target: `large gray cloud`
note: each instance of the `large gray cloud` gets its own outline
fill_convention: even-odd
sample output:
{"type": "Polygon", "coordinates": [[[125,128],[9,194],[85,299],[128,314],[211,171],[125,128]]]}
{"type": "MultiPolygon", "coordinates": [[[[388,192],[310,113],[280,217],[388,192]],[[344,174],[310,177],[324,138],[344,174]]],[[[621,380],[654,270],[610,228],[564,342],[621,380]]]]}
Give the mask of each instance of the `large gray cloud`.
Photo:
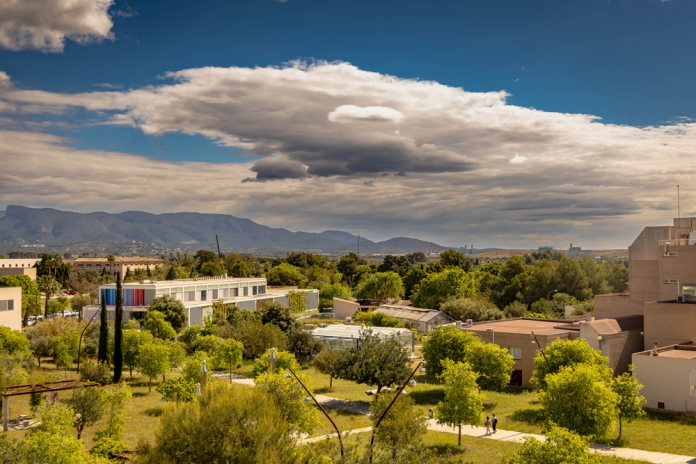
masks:
{"type": "Polygon", "coordinates": [[[61,52],[64,47],[64,40],[68,38],[78,43],[83,44],[112,38],[111,29],[113,25],[108,12],[114,0],[0,0],[0,47],[16,51],[31,49],[47,52],[61,52]]]}
{"type": "MultiPolygon", "coordinates": [[[[65,94],[18,90],[0,73],[0,107],[16,132],[0,135],[0,156],[6,168],[0,175],[0,196],[3,202],[88,210],[146,209],[153,212],[191,210],[233,213],[267,224],[301,230],[346,229],[374,239],[408,234],[449,244],[512,246],[575,243],[581,238],[593,246],[627,246],[644,225],[668,223],[672,215],[676,184],[688,185],[696,170],[692,165],[696,143],[696,125],[685,119],[673,124],[643,128],[605,124],[593,116],[545,112],[508,105],[506,92],[473,93],[431,82],[402,79],[364,71],[345,63],[308,65],[298,64],[281,68],[206,68],[187,70],[166,75],[174,81],[135,90],[65,94]],[[246,148],[248,153],[262,156],[260,161],[238,164],[166,163],[128,155],[69,149],[66,141],[24,131],[19,123],[25,115],[58,114],[83,106],[106,124],[128,125],[152,135],[173,131],[204,135],[219,144],[246,148]],[[88,165],[80,172],[63,167],[88,165]],[[39,177],[32,165],[46,168],[39,177]],[[126,169],[134,164],[148,169],[126,169]]],[[[696,199],[687,188],[682,188],[682,206],[696,199]]]]}

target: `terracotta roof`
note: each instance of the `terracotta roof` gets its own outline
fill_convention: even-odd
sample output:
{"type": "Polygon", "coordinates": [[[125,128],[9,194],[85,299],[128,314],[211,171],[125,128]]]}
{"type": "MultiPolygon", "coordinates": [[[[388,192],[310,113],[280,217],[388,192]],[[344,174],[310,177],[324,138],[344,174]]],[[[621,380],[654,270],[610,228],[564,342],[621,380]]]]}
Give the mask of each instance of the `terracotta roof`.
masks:
{"type": "Polygon", "coordinates": [[[490,328],[496,332],[503,333],[529,334],[533,331],[537,334],[544,335],[567,332],[571,330],[556,327],[568,321],[543,319],[521,318],[517,319],[508,319],[478,323],[473,324],[472,327],[462,327],[462,330],[475,331],[485,331],[490,328]]]}

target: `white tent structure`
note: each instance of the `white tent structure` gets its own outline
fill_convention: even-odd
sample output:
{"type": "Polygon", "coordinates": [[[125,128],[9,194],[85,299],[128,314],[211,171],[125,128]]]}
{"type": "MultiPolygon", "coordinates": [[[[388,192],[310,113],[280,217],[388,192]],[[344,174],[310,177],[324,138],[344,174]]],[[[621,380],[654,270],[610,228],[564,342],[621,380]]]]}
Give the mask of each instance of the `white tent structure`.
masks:
{"type": "Polygon", "coordinates": [[[340,350],[355,346],[359,347],[359,340],[361,332],[365,330],[371,329],[373,334],[382,340],[386,340],[393,337],[397,339],[402,346],[409,349],[413,354],[415,342],[414,334],[411,330],[402,328],[368,327],[364,326],[335,324],[322,328],[313,329],[313,336],[323,342],[325,349],[336,350],[340,350]]]}

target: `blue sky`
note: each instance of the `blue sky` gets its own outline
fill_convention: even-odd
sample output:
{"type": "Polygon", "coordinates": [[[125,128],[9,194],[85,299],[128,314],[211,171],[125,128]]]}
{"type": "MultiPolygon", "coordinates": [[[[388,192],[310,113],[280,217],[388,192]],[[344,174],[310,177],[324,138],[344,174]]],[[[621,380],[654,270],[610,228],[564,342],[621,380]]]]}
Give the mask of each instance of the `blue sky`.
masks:
{"type": "MultiPolygon", "coordinates": [[[[275,1],[271,0],[132,2],[115,1],[108,11],[113,23],[110,39],[81,43],[66,38],[62,52],[48,53],[25,47],[13,50],[0,48],[0,70],[10,76],[15,90],[36,90],[65,97],[75,93],[121,92],[151,86],[175,86],[174,80],[157,78],[165,73],[206,68],[247,68],[279,66],[297,59],[348,62],[360,70],[407,79],[435,82],[474,94],[507,91],[506,105],[553,113],[594,115],[603,123],[640,127],[668,125],[696,117],[695,73],[696,2],[684,0],[560,1],[369,1],[337,2],[302,0],[275,1]]],[[[162,129],[156,136],[128,125],[92,124],[124,110],[120,107],[101,107],[99,111],[68,103],[60,110],[10,114],[15,121],[59,121],[71,123],[71,128],[47,127],[40,132],[71,138],[63,143],[79,150],[93,149],[140,155],[154,160],[252,163],[270,154],[257,147],[255,157],[237,155],[248,147],[223,146],[203,128],[184,135],[187,126],[162,129]]],[[[525,232],[524,243],[573,237],[570,225],[550,234],[548,224],[542,230],[525,232]]],[[[614,221],[595,240],[619,246],[627,241],[614,221]]],[[[661,205],[646,215],[642,208],[633,229],[650,217],[664,222],[672,215],[661,205]]],[[[278,151],[294,163],[304,163],[312,177],[321,170],[298,155],[278,151]]],[[[66,201],[56,205],[88,210],[92,205],[66,201]]],[[[615,205],[615,222],[632,213],[615,205]]],[[[454,232],[442,230],[430,237],[456,238],[454,232]]],[[[442,168],[438,172],[467,170],[461,162],[456,168],[442,168]]],[[[517,239],[501,238],[496,244],[514,245],[517,239]]],[[[604,220],[611,214],[592,214],[591,221],[604,220]]],[[[299,178],[305,175],[279,175],[283,178],[299,178]]],[[[168,208],[164,205],[152,205],[154,211],[168,208]]],[[[246,189],[263,188],[246,182],[246,189]]],[[[313,221],[298,221],[296,228],[313,221]]],[[[472,229],[471,234],[491,235],[472,229]]]]}

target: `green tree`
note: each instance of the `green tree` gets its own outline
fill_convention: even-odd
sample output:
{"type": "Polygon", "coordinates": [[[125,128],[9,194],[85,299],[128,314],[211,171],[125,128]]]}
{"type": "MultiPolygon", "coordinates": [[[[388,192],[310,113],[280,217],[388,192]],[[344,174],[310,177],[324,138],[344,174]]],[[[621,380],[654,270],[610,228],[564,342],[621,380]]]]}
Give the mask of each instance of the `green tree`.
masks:
{"type": "Polygon", "coordinates": [[[105,292],[102,292],[101,300],[100,317],[99,343],[98,348],[98,354],[97,358],[99,362],[108,363],[108,323],[106,299],[105,292]]]}
{"type": "Polygon", "coordinates": [[[206,262],[201,265],[200,272],[200,276],[220,276],[225,274],[225,270],[219,262],[206,262]]]}
{"type": "Polygon", "coordinates": [[[79,387],[72,390],[72,397],[67,402],[71,407],[75,413],[74,425],[77,431],[77,439],[81,439],[81,435],[85,428],[96,423],[103,417],[105,410],[105,405],[103,393],[98,387],[79,387]]]}
{"type": "Polygon", "coordinates": [[[224,365],[229,366],[230,372],[230,382],[232,382],[232,371],[234,367],[239,365],[242,361],[243,345],[242,343],[231,338],[221,343],[214,355],[215,360],[214,364],[219,365],[224,365]]]}
{"type": "Polygon", "coordinates": [[[299,286],[304,279],[304,277],[298,268],[288,263],[281,263],[281,264],[270,269],[267,275],[268,284],[275,286],[299,286]]]}
{"type": "Polygon", "coordinates": [[[450,249],[440,253],[440,264],[445,267],[458,267],[462,269],[467,272],[471,270],[473,266],[471,260],[462,253],[452,249],[450,249]]]}
{"type": "Polygon", "coordinates": [[[188,380],[180,377],[178,378],[174,378],[160,384],[156,389],[157,392],[161,394],[164,401],[169,401],[178,403],[194,401],[195,397],[196,385],[188,380]]]}
{"type": "Polygon", "coordinates": [[[439,306],[441,311],[456,320],[463,321],[470,319],[474,322],[478,322],[504,319],[504,313],[491,304],[481,300],[466,298],[450,298],[439,306]]]}
{"type": "Polygon", "coordinates": [[[196,401],[182,404],[176,408],[167,408],[160,421],[159,427],[155,434],[155,443],[142,449],[139,458],[142,463],[155,464],[170,462],[193,463],[224,462],[258,464],[268,463],[281,464],[301,464],[314,459],[304,454],[309,451],[304,447],[296,447],[287,422],[278,418],[284,414],[271,396],[256,388],[252,389],[221,382],[212,382],[196,401]]]}
{"type": "MultiPolygon", "coordinates": [[[[568,340],[557,339],[546,347],[544,351],[549,364],[553,373],[559,372],[562,367],[570,367],[583,364],[606,367],[605,365],[608,361],[607,357],[602,356],[600,352],[590,347],[584,339],[568,340]]],[[[547,384],[546,377],[549,373],[547,364],[541,352],[537,351],[534,361],[536,368],[530,381],[537,389],[544,390],[547,384]]]]}
{"type": "Polygon", "coordinates": [[[158,311],[149,311],[146,315],[145,321],[143,325],[144,329],[149,331],[154,337],[164,340],[171,340],[176,334],[176,332],[170,323],[166,320],[166,316],[162,313],[158,311]]]}
{"type": "Polygon", "coordinates": [[[347,299],[351,299],[352,295],[350,289],[346,286],[340,283],[333,283],[327,282],[322,285],[319,293],[320,303],[323,305],[320,309],[333,307],[333,298],[347,299]]]}
{"type": "Polygon", "coordinates": [[[153,299],[153,303],[148,308],[149,311],[156,311],[164,314],[165,319],[177,333],[188,325],[188,318],[186,309],[183,303],[179,300],[168,295],[162,295],[153,299]]]}
{"type": "Polygon", "coordinates": [[[155,340],[151,333],[137,330],[125,330],[123,334],[123,352],[124,362],[130,371],[130,377],[132,377],[133,368],[136,368],[138,364],[138,358],[141,347],[147,343],[151,343],[155,340]]]}
{"type": "Polygon", "coordinates": [[[31,356],[30,341],[26,335],[19,331],[10,329],[9,327],[0,326],[0,352],[3,352],[12,355],[16,353],[24,353],[31,356]]]}
{"type": "Polygon", "coordinates": [[[368,264],[366,260],[359,257],[356,253],[350,252],[348,255],[342,256],[336,266],[337,271],[341,273],[344,277],[347,283],[351,284],[358,266],[368,264]]]}
{"type": "Polygon", "coordinates": [[[519,301],[514,301],[505,307],[504,314],[506,318],[520,318],[525,316],[528,312],[527,305],[519,301]]]}
{"type": "Polygon", "coordinates": [[[121,284],[120,276],[117,272],[116,287],[115,325],[114,336],[113,365],[114,367],[114,382],[117,383],[120,381],[122,375],[123,361],[123,349],[122,345],[123,341],[123,294],[121,284]]]}
{"type": "Polygon", "coordinates": [[[576,260],[564,256],[558,264],[556,268],[556,277],[558,284],[558,288],[559,292],[568,294],[580,300],[585,300],[592,297],[592,292],[589,286],[589,282],[580,265],[576,260]]]}
{"type": "Polygon", "coordinates": [[[627,268],[616,261],[607,261],[602,265],[609,287],[611,287],[611,291],[615,293],[625,293],[628,289],[629,270],[627,268]]]}
{"type": "MultiPolygon", "coordinates": [[[[279,351],[275,350],[276,366],[276,373],[283,369],[291,368],[294,371],[299,371],[301,368],[299,363],[291,352],[283,351],[279,351]]],[[[264,373],[269,372],[270,366],[271,351],[269,350],[257,360],[251,372],[250,376],[254,379],[264,373]]]]}
{"type": "Polygon", "coordinates": [[[130,386],[126,383],[121,383],[120,385],[104,389],[101,393],[104,406],[104,414],[106,417],[106,428],[102,431],[96,432],[97,438],[106,437],[117,440],[121,440],[125,434],[125,425],[130,418],[127,412],[130,400],[132,399],[132,392],[130,386]]]}
{"type": "Polygon", "coordinates": [[[617,395],[618,399],[617,405],[619,424],[619,440],[621,439],[622,433],[622,419],[629,423],[645,415],[643,408],[647,401],[640,393],[643,386],[636,377],[631,374],[634,369],[633,364],[629,368],[629,372],[625,372],[621,375],[613,378],[611,388],[617,395]]]}
{"type": "Polygon", "coordinates": [[[44,316],[48,318],[48,304],[51,296],[59,292],[61,287],[54,277],[49,275],[47,276],[42,276],[37,278],[37,283],[40,291],[44,293],[46,297],[45,307],[45,311],[44,316]]]}
{"type": "MultiPolygon", "coordinates": [[[[405,450],[410,445],[421,442],[427,431],[426,418],[422,416],[422,412],[416,405],[414,400],[409,395],[397,399],[376,430],[375,436],[377,443],[392,451],[392,459],[396,461],[398,452],[405,450]]],[[[382,393],[375,398],[370,407],[371,419],[374,427],[397,393],[392,393],[382,393]]]]}
{"type": "Polygon", "coordinates": [[[55,359],[56,367],[60,369],[61,367],[65,372],[65,376],[67,379],[67,370],[71,369],[73,362],[73,358],[69,349],[68,345],[62,342],[55,344],[53,350],[55,355],[55,359]]]}
{"type": "Polygon", "coordinates": [[[322,374],[329,375],[330,381],[329,389],[332,389],[332,379],[337,376],[337,361],[339,356],[336,350],[324,350],[313,360],[313,365],[317,371],[322,374]]]}
{"type": "Polygon", "coordinates": [[[359,285],[356,291],[356,297],[360,299],[366,299],[382,301],[400,299],[404,294],[404,287],[400,276],[394,272],[377,273],[371,276],[364,282],[359,285]]]}
{"type": "Polygon", "coordinates": [[[589,364],[578,364],[574,366],[563,367],[546,377],[546,389],[538,393],[544,410],[544,415],[555,423],[583,436],[593,437],[597,439],[602,439],[608,436],[614,425],[614,421],[618,414],[617,406],[619,399],[617,394],[611,388],[612,371],[608,367],[589,364]]]}
{"type": "Polygon", "coordinates": [[[383,261],[383,263],[378,266],[377,271],[378,273],[394,272],[400,275],[405,274],[408,270],[410,268],[411,264],[406,256],[402,256],[386,255],[383,261]]]}
{"type": "Polygon", "coordinates": [[[182,378],[191,383],[195,384],[199,382],[201,377],[202,361],[206,360],[206,364],[211,357],[204,351],[197,351],[192,356],[188,357],[184,363],[182,371],[182,378]]]}
{"type": "Polygon", "coordinates": [[[459,268],[446,268],[442,272],[429,274],[426,278],[422,280],[418,288],[413,297],[413,303],[415,307],[435,309],[439,309],[441,304],[448,300],[450,297],[461,298],[470,298],[476,295],[478,283],[477,279],[472,275],[459,268]]]}
{"type": "Polygon", "coordinates": [[[421,281],[428,275],[427,271],[418,267],[411,267],[407,272],[402,279],[405,291],[405,299],[411,299],[414,293],[420,284],[421,281]]]}
{"type": "Polygon", "coordinates": [[[267,350],[272,347],[282,350],[287,349],[288,339],[285,333],[277,326],[273,324],[264,324],[255,320],[248,320],[240,324],[236,329],[233,337],[244,344],[244,357],[247,359],[255,359],[262,355],[267,350]]]}
{"type": "Polygon", "coordinates": [[[294,326],[288,333],[288,349],[296,358],[304,361],[309,360],[323,349],[323,343],[313,336],[313,332],[310,330],[301,326],[294,326]]]}
{"type": "Polygon", "coordinates": [[[525,438],[525,442],[519,451],[509,459],[505,460],[505,464],[566,464],[570,463],[579,464],[600,464],[605,462],[600,454],[590,453],[588,441],[564,428],[550,424],[544,441],[540,441],[533,437],[525,438]]]}
{"type": "Polygon", "coordinates": [[[41,358],[51,356],[53,352],[52,353],[51,337],[47,336],[43,336],[36,332],[30,340],[30,348],[34,356],[37,360],[39,368],[41,367],[41,358]]]}
{"type": "Polygon", "coordinates": [[[438,378],[442,373],[444,369],[443,362],[447,359],[457,362],[466,362],[467,356],[468,348],[482,342],[475,336],[473,332],[463,331],[453,326],[447,326],[439,328],[430,334],[423,342],[422,352],[426,367],[427,375],[433,379],[438,378]]]}
{"type": "Polygon", "coordinates": [[[168,271],[164,280],[170,281],[172,280],[176,280],[177,278],[177,273],[176,266],[172,265],[170,265],[168,269],[168,271]]]}
{"type": "Polygon", "coordinates": [[[289,307],[285,307],[282,303],[276,301],[266,305],[259,310],[258,313],[260,317],[260,321],[264,324],[271,324],[275,325],[283,331],[287,333],[289,331],[298,324],[289,307]]]}
{"type": "Polygon", "coordinates": [[[472,370],[478,374],[477,384],[483,389],[488,390],[501,391],[509,384],[515,361],[509,351],[493,344],[479,342],[467,346],[466,360],[470,365],[472,370]]]}
{"type": "Polygon", "coordinates": [[[241,261],[237,261],[228,268],[230,276],[239,277],[249,277],[252,273],[252,271],[246,263],[241,261]]]}
{"type": "Polygon", "coordinates": [[[398,340],[393,337],[383,341],[368,328],[361,331],[357,345],[341,351],[337,366],[338,378],[355,382],[361,384],[376,385],[378,394],[384,386],[399,384],[408,378],[410,371],[410,362],[409,355],[402,347],[398,340]]]}
{"type": "MultiPolygon", "coordinates": [[[[306,392],[286,369],[278,369],[276,375],[266,371],[255,378],[256,386],[273,398],[281,412],[281,417],[288,423],[290,432],[298,434],[312,434],[314,430],[319,424],[319,410],[312,405],[305,402],[306,392]]],[[[298,374],[300,379],[307,389],[312,392],[311,384],[306,376],[298,374]]]]}
{"type": "Polygon", "coordinates": [[[141,348],[138,357],[138,371],[149,378],[149,391],[151,393],[152,379],[160,375],[165,375],[171,366],[168,357],[168,350],[165,344],[159,342],[145,343],[141,348]]]}
{"type": "Polygon", "coordinates": [[[458,428],[458,445],[461,446],[461,425],[478,425],[481,421],[483,409],[483,400],[476,383],[478,375],[473,371],[468,363],[456,362],[448,359],[443,361],[444,371],[437,377],[444,385],[445,398],[436,407],[435,416],[438,423],[458,428]]]}

